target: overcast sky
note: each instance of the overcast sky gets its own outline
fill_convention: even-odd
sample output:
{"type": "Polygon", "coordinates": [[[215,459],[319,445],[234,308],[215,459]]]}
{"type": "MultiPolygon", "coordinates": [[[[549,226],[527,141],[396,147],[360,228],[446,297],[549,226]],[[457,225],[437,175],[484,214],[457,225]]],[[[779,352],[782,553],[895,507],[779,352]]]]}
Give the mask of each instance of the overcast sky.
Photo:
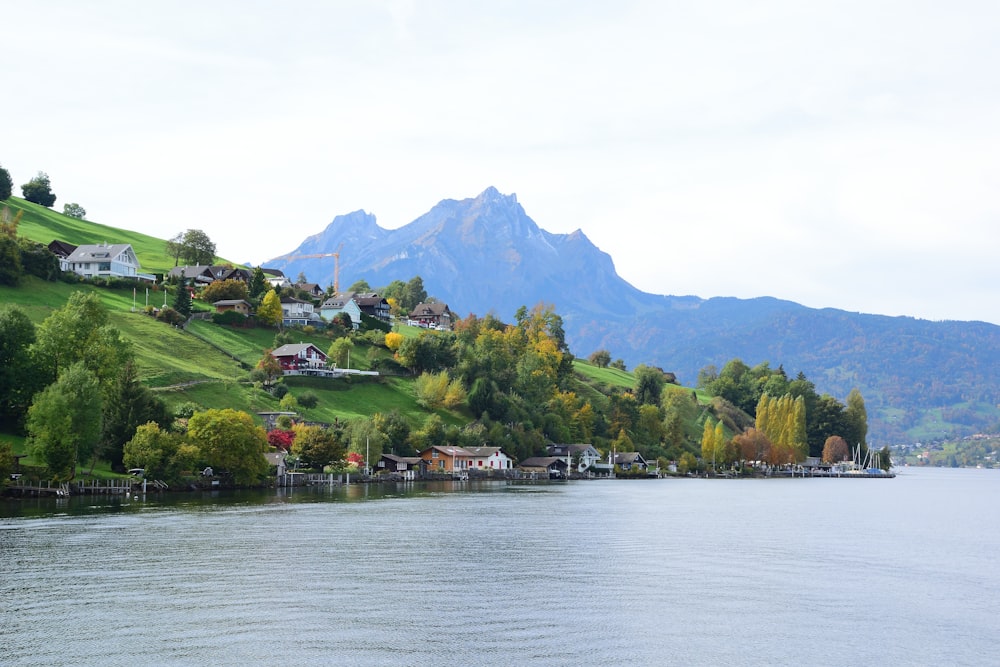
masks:
{"type": "Polygon", "coordinates": [[[364,208],[386,228],[402,227],[443,199],[472,198],[490,185],[517,198],[540,227],[557,234],[581,230],[613,258],[619,274],[640,289],[658,294],[786,298],[808,306],[933,319],[984,320],[1000,324],[1000,225],[1000,2],[857,1],[853,2],[496,1],[133,2],[0,1],[3,94],[0,160],[18,187],[41,169],[50,175],[60,212],[67,201],[84,205],[89,219],[166,238],[189,227],[205,230],[228,259],[258,263],[291,250],[338,215],[364,208]]]}

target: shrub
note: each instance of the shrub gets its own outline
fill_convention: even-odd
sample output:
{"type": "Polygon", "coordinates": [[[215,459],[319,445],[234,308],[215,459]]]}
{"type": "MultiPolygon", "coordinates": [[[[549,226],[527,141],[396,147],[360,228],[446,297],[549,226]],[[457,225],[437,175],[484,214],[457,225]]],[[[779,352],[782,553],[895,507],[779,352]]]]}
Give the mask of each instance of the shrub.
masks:
{"type": "Polygon", "coordinates": [[[158,320],[175,326],[183,324],[185,320],[184,316],[169,306],[160,310],[159,314],[157,316],[158,320]]]}
{"type": "Polygon", "coordinates": [[[309,391],[305,391],[298,396],[297,399],[299,405],[306,408],[315,408],[318,404],[318,396],[313,392],[309,391]]]}
{"type": "Polygon", "coordinates": [[[281,399],[285,397],[289,390],[287,386],[283,384],[275,384],[272,390],[272,393],[276,398],[281,399]]]}
{"type": "Polygon", "coordinates": [[[233,310],[230,310],[219,313],[213,313],[212,318],[213,323],[220,325],[226,325],[236,327],[247,327],[249,324],[248,318],[242,314],[233,310]]]}
{"type": "Polygon", "coordinates": [[[194,402],[188,401],[178,406],[174,411],[175,417],[180,418],[188,419],[197,411],[201,410],[200,406],[194,402]]]}

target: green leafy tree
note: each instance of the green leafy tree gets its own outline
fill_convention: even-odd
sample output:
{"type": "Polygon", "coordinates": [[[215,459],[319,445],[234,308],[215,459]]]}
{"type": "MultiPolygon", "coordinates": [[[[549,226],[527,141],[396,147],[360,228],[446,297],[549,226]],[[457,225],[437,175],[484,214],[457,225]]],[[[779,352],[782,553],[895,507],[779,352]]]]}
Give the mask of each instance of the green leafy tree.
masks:
{"type": "Polygon", "coordinates": [[[179,265],[179,260],[183,253],[183,232],[182,232],[169,239],[165,243],[165,250],[167,255],[174,258],[175,262],[175,267],[179,265]]]}
{"type": "Polygon", "coordinates": [[[182,316],[185,320],[190,317],[192,310],[192,301],[190,291],[186,280],[182,279],[176,290],[172,306],[174,310],[182,316]]]}
{"type": "Polygon", "coordinates": [[[301,461],[308,467],[319,468],[329,465],[334,465],[343,460],[347,450],[339,432],[331,429],[327,429],[317,426],[295,426],[296,435],[292,445],[292,452],[300,457],[301,461]]]}
{"type": "Polygon", "coordinates": [[[23,278],[23,267],[21,261],[21,254],[17,239],[9,236],[0,236],[0,285],[4,285],[15,287],[19,285],[23,278]]]}
{"type": "Polygon", "coordinates": [[[5,201],[12,195],[13,183],[9,171],[0,166],[0,201],[5,201]]]}
{"type": "Polygon", "coordinates": [[[58,481],[68,481],[74,477],[77,464],[91,459],[96,452],[101,431],[103,401],[98,380],[80,361],[63,371],[55,382],[36,395],[28,412],[27,427],[29,438],[29,447],[33,454],[43,461],[53,478],[58,481]]]}
{"type": "Polygon", "coordinates": [[[282,319],[282,312],[280,298],[275,290],[271,289],[264,296],[256,312],[257,319],[266,326],[280,326],[282,319]]]}
{"type": "Polygon", "coordinates": [[[216,254],[216,246],[204,231],[196,229],[189,229],[184,232],[182,237],[179,257],[188,265],[213,265],[216,254]]]}
{"type": "Polygon", "coordinates": [[[36,338],[35,326],[19,306],[0,305],[0,424],[15,428],[26,412],[34,393],[41,388],[39,376],[35,362],[29,351],[36,338]]]}
{"type": "Polygon", "coordinates": [[[51,207],[56,202],[56,195],[52,193],[50,180],[47,174],[41,171],[27,183],[21,186],[23,198],[28,201],[34,203],[47,207],[51,207]]]}
{"type": "Polygon", "coordinates": [[[220,300],[248,300],[248,291],[246,283],[239,280],[227,279],[228,280],[216,281],[206,286],[201,294],[201,298],[208,303],[213,303],[220,300]]]}
{"type": "Polygon", "coordinates": [[[387,413],[376,413],[373,417],[374,426],[384,437],[387,449],[398,455],[406,455],[412,453],[412,447],[408,445],[408,441],[411,429],[409,423],[397,409],[387,413]]]}
{"type": "Polygon", "coordinates": [[[350,286],[347,291],[350,292],[367,293],[372,291],[371,287],[367,281],[363,279],[359,279],[350,286]]]}
{"type": "Polygon", "coordinates": [[[868,422],[867,412],[864,399],[858,388],[854,388],[848,393],[845,414],[846,429],[843,435],[849,446],[856,446],[867,442],[868,422]]]}
{"type": "Polygon", "coordinates": [[[127,469],[140,468],[144,470],[145,477],[152,479],[169,478],[175,476],[170,473],[170,465],[174,460],[180,446],[179,436],[163,429],[153,421],[137,426],[134,436],[126,442],[123,448],[123,461],[127,469]]]}
{"type": "Polygon", "coordinates": [[[79,219],[85,219],[86,211],[82,206],[76,203],[68,203],[64,205],[63,215],[79,219]]]}
{"type": "Polygon", "coordinates": [[[140,383],[134,361],[130,359],[121,368],[107,395],[104,410],[101,441],[102,455],[109,461],[113,470],[124,470],[123,451],[125,443],[132,439],[140,425],[152,422],[157,423],[165,428],[169,426],[172,420],[164,403],[146,387],[140,383]]]}
{"type": "Polygon", "coordinates": [[[44,245],[22,237],[17,239],[18,250],[20,255],[20,263],[23,274],[35,276],[48,281],[53,281],[61,275],[59,259],[44,245]]]}
{"type": "Polygon", "coordinates": [[[336,339],[331,345],[327,355],[329,363],[337,367],[344,368],[349,368],[350,354],[354,347],[354,342],[347,336],[336,339]]]}
{"type": "Polygon", "coordinates": [[[421,277],[415,276],[407,282],[406,289],[405,298],[400,301],[400,307],[408,313],[419,304],[427,300],[428,296],[421,277]]]}
{"type": "Polygon", "coordinates": [[[210,466],[229,471],[237,484],[250,484],[255,482],[267,472],[267,462],[263,455],[269,450],[264,428],[255,424],[250,414],[230,409],[211,409],[193,414],[188,423],[188,436],[190,443],[196,445],[210,466]]]}
{"type": "Polygon", "coordinates": [[[600,368],[607,368],[611,361],[611,355],[609,351],[605,349],[601,349],[594,352],[589,355],[588,360],[594,365],[600,368]]]}
{"type": "Polygon", "coordinates": [[[83,361],[89,370],[97,376],[102,387],[109,387],[119,370],[132,355],[130,344],[122,338],[120,332],[109,324],[110,319],[107,310],[96,293],[79,291],[72,294],[64,307],[51,313],[36,330],[37,339],[32,351],[39,363],[39,370],[47,383],[53,381],[61,371],[78,361],[83,361]]]}
{"type": "Polygon", "coordinates": [[[665,378],[661,369],[641,364],[634,369],[633,374],[635,378],[635,391],[636,399],[640,405],[648,405],[659,406],[661,401],[665,378]]]}

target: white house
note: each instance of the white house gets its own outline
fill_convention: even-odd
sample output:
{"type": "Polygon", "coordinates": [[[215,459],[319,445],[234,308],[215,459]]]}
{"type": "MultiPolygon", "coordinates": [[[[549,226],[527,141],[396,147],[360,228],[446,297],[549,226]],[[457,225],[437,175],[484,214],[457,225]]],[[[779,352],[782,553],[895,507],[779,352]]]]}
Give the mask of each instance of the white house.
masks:
{"type": "Polygon", "coordinates": [[[149,274],[140,273],[141,268],[131,244],[100,244],[98,245],[81,245],[65,258],[60,260],[60,268],[64,271],[71,271],[87,278],[102,277],[115,277],[139,279],[151,282],[155,281],[155,277],[149,274]]]}
{"type": "Polygon", "coordinates": [[[513,461],[498,447],[484,447],[469,447],[463,448],[470,454],[469,463],[469,468],[476,469],[484,469],[507,470],[513,468],[513,461]]]}
{"type": "Polygon", "coordinates": [[[320,317],[327,322],[331,321],[342,312],[347,313],[350,317],[354,328],[359,329],[361,321],[361,310],[358,304],[352,299],[353,295],[336,294],[324,302],[320,308],[320,317]]]}
{"type": "Polygon", "coordinates": [[[298,325],[302,326],[311,324],[314,325],[323,325],[325,323],[318,314],[314,312],[314,305],[310,302],[297,299],[292,297],[284,296],[280,298],[282,313],[283,325],[287,326],[298,325]]]}
{"type": "Polygon", "coordinates": [[[597,462],[601,461],[601,455],[591,444],[554,444],[547,446],[547,453],[551,456],[556,456],[563,459],[571,469],[575,468],[576,472],[582,473],[586,471],[597,462]],[[576,463],[575,467],[573,464],[574,460],[576,463]]]}

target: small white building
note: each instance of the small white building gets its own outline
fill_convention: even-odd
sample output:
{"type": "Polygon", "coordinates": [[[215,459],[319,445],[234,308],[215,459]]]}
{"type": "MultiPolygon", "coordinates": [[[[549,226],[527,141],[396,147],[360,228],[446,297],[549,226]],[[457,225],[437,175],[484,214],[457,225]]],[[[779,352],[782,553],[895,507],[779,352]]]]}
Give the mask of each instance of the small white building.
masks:
{"type": "Polygon", "coordinates": [[[471,469],[485,469],[508,470],[513,468],[513,460],[508,456],[498,447],[484,447],[468,447],[464,448],[470,455],[468,466],[471,469]]]}
{"type": "Polygon", "coordinates": [[[283,325],[287,326],[324,325],[325,323],[318,314],[314,310],[314,305],[310,302],[297,299],[292,297],[284,296],[280,298],[282,313],[283,325]]]}

